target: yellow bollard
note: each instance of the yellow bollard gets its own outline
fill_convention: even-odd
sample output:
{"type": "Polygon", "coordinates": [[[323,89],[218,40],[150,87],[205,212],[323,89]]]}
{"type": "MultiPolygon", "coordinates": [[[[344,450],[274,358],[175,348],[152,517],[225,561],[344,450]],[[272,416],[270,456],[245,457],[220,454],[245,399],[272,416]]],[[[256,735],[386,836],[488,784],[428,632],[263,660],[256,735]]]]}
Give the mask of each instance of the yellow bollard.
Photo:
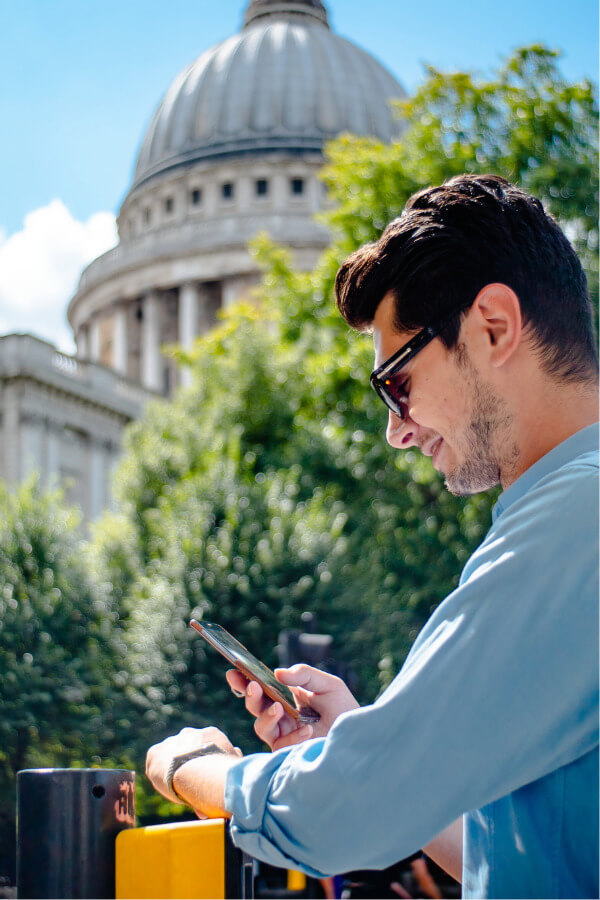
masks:
{"type": "Polygon", "coordinates": [[[307,882],[305,873],[295,870],[287,870],[287,891],[305,891],[307,882]]]}
{"type": "Polygon", "coordinates": [[[145,900],[189,898],[200,900],[216,900],[227,897],[240,896],[241,854],[232,846],[227,834],[227,822],[222,819],[177,823],[124,830],[118,836],[116,842],[116,900],[145,900]]]}

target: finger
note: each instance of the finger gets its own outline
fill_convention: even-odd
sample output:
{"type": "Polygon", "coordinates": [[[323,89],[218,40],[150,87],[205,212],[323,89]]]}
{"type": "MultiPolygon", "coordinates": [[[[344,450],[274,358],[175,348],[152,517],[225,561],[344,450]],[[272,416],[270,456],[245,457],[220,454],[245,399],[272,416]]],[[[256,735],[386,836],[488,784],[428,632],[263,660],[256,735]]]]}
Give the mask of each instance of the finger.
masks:
{"type": "Polygon", "coordinates": [[[250,682],[246,690],[246,708],[251,715],[258,717],[268,709],[272,705],[272,701],[266,698],[260,685],[256,682],[250,682]]]}
{"type": "Polygon", "coordinates": [[[318,694],[301,687],[291,685],[290,688],[296,701],[296,707],[301,708],[307,706],[312,706],[316,697],[318,701],[318,694]]]}
{"type": "Polygon", "coordinates": [[[303,664],[298,664],[288,668],[279,668],[275,670],[276,677],[281,682],[289,686],[295,686],[302,687],[314,693],[326,692],[332,690],[335,681],[340,681],[336,677],[310,666],[303,664]]]}
{"type": "Polygon", "coordinates": [[[272,750],[277,750],[304,742],[313,736],[313,727],[310,725],[304,725],[304,726],[276,739],[271,746],[272,746],[272,750]]]}
{"type": "Polygon", "coordinates": [[[298,728],[298,724],[297,720],[290,716],[286,714],[280,719],[279,724],[279,733],[278,737],[286,735],[298,728]]]}
{"type": "Polygon", "coordinates": [[[254,727],[255,732],[259,738],[271,747],[273,743],[280,735],[280,723],[285,714],[283,708],[278,701],[269,706],[267,710],[257,717],[254,727]]]}
{"type": "Polygon", "coordinates": [[[242,673],[235,669],[226,671],[226,679],[233,693],[237,696],[245,696],[247,687],[249,683],[247,678],[242,673]]]}

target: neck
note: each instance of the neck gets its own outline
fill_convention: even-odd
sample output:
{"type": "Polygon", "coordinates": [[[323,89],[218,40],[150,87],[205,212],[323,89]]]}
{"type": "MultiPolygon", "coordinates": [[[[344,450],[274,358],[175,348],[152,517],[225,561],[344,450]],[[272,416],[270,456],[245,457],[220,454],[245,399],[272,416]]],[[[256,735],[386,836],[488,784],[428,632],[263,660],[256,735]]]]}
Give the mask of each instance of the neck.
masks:
{"type": "Polygon", "coordinates": [[[501,473],[501,483],[504,490],[537,461],[555,447],[582,429],[597,422],[599,418],[599,399],[597,382],[558,383],[554,382],[542,391],[532,391],[530,400],[511,430],[510,446],[518,448],[518,452],[509,453],[501,473]]]}

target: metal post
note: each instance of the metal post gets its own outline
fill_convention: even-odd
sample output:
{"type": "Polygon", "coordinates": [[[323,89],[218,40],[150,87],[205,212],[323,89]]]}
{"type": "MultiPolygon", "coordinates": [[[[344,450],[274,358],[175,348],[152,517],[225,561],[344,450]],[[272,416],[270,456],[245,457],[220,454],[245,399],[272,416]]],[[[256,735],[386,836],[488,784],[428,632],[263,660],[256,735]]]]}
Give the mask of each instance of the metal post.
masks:
{"type": "Polygon", "coordinates": [[[135,772],[126,770],[80,769],[38,769],[20,771],[17,775],[17,898],[115,898],[115,839],[119,832],[135,825],[135,772]]]}
{"type": "Polygon", "coordinates": [[[225,897],[233,900],[252,900],[254,893],[255,862],[252,857],[234,846],[229,833],[228,823],[225,823],[225,897]]]}

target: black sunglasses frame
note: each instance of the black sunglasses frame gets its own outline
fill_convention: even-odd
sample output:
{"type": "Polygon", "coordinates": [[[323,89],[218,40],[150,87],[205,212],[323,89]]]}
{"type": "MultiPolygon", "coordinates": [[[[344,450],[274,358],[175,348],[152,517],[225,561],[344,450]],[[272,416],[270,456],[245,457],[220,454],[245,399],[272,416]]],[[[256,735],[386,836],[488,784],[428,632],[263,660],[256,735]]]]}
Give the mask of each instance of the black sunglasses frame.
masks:
{"type": "Polygon", "coordinates": [[[385,405],[397,416],[403,421],[407,418],[408,394],[404,400],[397,400],[387,388],[391,378],[395,374],[409,362],[436,337],[452,320],[459,313],[463,312],[464,308],[453,312],[439,323],[425,327],[420,331],[399,350],[386,360],[377,368],[372,371],[370,378],[370,383],[385,405]]]}

